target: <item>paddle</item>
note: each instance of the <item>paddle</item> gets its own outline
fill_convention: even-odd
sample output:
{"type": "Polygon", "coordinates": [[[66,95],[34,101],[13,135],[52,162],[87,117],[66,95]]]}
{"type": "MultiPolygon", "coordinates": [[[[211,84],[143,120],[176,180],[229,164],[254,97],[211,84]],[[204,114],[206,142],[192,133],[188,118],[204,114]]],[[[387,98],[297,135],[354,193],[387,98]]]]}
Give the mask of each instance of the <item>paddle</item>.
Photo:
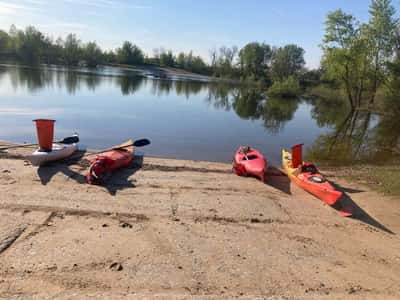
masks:
{"type": "Polygon", "coordinates": [[[133,146],[138,147],[142,147],[150,144],[151,143],[150,140],[146,139],[141,139],[137,140],[132,143],[127,144],[122,146],[109,148],[98,152],[93,153],[89,153],[86,155],[95,155],[110,151],[115,150],[120,150],[129,147],[133,146]]]}
{"type": "MultiPolygon", "coordinates": [[[[67,137],[61,140],[55,141],[54,142],[54,143],[69,144],[78,143],[79,141],[79,136],[76,134],[72,135],[74,136],[67,137]]],[[[5,150],[16,148],[24,147],[35,146],[39,144],[23,144],[21,145],[16,145],[5,147],[0,148],[0,151],[5,150]]]]}

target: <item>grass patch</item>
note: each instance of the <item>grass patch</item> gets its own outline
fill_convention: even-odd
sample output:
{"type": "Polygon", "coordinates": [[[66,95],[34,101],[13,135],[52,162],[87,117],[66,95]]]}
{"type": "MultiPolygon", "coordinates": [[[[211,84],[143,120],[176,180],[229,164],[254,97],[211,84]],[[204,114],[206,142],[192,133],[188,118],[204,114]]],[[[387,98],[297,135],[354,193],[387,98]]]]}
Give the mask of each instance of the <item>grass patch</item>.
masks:
{"type": "Polygon", "coordinates": [[[371,165],[356,165],[358,166],[336,167],[323,167],[323,169],[335,172],[338,177],[344,178],[347,180],[359,183],[367,186],[370,188],[386,195],[395,196],[400,196],[400,166],[396,165],[375,166],[371,165]]]}

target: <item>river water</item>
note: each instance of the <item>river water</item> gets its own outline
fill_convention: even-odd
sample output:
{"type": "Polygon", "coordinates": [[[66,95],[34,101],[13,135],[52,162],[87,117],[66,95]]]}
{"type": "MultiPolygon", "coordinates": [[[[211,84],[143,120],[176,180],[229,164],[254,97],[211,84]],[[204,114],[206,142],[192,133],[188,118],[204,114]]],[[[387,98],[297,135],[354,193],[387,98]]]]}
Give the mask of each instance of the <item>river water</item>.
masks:
{"type": "MultiPolygon", "coordinates": [[[[33,68],[1,65],[0,70],[0,139],[18,142],[36,142],[36,133],[32,120],[38,118],[52,118],[56,120],[55,134],[56,138],[62,138],[75,132],[79,133],[82,144],[91,149],[107,148],[128,139],[149,138],[153,144],[142,149],[147,155],[173,158],[229,162],[238,146],[247,144],[262,151],[271,164],[279,165],[282,147],[288,147],[297,143],[304,143],[306,147],[311,147],[325,136],[329,136],[338,126],[338,118],[346,116],[340,107],[332,106],[329,111],[332,120],[325,120],[325,113],[321,112],[319,102],[302,99],[272,99],[265,96],[263,90],[236,85],[164,79],[144,76],[136,73],[112,68],[105,68],[94,71],[83,69],[69,69],[53,67],[33,68]]],[[[377,125],[376,117],[370,115],[366,131],[377,125]]]]}

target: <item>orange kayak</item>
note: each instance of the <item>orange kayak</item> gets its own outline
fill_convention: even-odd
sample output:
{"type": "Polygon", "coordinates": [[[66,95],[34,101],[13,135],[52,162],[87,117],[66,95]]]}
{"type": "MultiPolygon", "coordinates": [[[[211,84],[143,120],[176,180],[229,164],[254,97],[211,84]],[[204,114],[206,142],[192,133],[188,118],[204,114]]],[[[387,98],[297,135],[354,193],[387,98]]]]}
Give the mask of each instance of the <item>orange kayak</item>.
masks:
{"type": "MultiPolygon", "coordinates": [[[[317,169],[313,164],[302,160],[302,144],[292,146],[292,154],[284,149],[282,151],[282,164],[284,170],[290,179],[292,181],[310,193],[314,195],[326,203],[331,206],[335,205],[344,194],[340,191],[336,190],[317,169]]],[[[340,213],[345,216],[348,216],[352,214],[344,211],[340,213]]]]}
{"type": "Polygon", "coordinates": [[[89,170],[86,175],[87,183],[94,184],[99,184],[103,183],[106,177],[114,171],[119,169],[125,167],[129,166],[132,162],[134,157],[134,148],[132,140],[129,140],[124,143],[113,147],[113,148],[124,147],[119,149],[114,149],[107,151],[95,156],[91,163],[89,170]],[[123,147],[126,145],[130,145],[131,146],[123,147]]]}

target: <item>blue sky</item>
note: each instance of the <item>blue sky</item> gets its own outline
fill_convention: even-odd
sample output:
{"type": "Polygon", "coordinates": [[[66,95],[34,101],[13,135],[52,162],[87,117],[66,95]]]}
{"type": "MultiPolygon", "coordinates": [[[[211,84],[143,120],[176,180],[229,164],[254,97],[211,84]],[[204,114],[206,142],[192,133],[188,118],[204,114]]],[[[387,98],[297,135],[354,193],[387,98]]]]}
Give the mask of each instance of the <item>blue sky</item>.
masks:
{"type": "MultiPolygon", "coordinates": [[[[129,40],[140,46],[147,53],[152,54],[152,48],[162,47],[176,51],[182,50],[186,51],[190,50],[208,60],[209,48],[236,45],[240,48],[250,41],[259,41],[278,46],[290,43],[295,43],[305,48],[307,67],[318,67],[321,54],[319,47],[323,36],[324,22],[327,12],[340,8],[353,14],[362,21],[368,20],[368,12],[369,0],[274,0],[185,0],[26,0],[0,0],[0,29],[8,30],[11,24],[15,24],[19,29],[31,24],[54,37],[63,36],[70,32],[76,33],[84,42],[95,40],[105,49],[113,49],[121,45],[124,40],[129,40]]],[[[393,5],[399,10],[400,0],[394,0],[393,5]]]]}

